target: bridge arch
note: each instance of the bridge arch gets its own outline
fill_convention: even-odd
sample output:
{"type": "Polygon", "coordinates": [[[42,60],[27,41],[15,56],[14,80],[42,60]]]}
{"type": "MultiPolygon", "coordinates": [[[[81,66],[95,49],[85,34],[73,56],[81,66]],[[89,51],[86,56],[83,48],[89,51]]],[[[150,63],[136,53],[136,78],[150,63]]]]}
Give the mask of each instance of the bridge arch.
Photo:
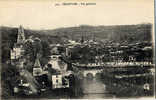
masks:
{"type": "Polygon", "coordinates": [[[93,73],[87,73],[86,76],[88,79],[93,79],[94,77],[93,73]]]}
{"type": "Polygon", "coordinates": [[[85,77],[89,77],[87,76],[90,72],[90,75],[91,77],[91,73],[93,78],[97,76],[101,76],[99,74],[103,71],[101,70],[84,70],[83,73],[84,78],[85,77]]]}
{"type": "Polygon", "coordinates": [[[81,79],[85,78],[84,77],[84,73],[83,72],[79,72],[78,75],[80,78],[81,79]]]}

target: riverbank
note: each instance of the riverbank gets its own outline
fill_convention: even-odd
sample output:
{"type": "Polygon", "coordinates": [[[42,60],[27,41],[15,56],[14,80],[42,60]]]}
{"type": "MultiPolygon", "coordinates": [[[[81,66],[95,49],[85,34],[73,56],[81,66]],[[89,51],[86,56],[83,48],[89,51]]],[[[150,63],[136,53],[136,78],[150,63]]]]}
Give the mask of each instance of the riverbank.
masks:
{"type": "Polygon", "coordinates": [[[128,98],[126,97],[130,98],[146,96],[146,97],[150,97],[154,95],[154,76],[144,76],[140,77],[126,78],[118,79],[110,77],[103,77],[102,82],[103,80],[104,85],[105,83],[107,87],[106,86],[106,90],[107,90],[113,93],[116,97],[117,98],[128,98]]]}

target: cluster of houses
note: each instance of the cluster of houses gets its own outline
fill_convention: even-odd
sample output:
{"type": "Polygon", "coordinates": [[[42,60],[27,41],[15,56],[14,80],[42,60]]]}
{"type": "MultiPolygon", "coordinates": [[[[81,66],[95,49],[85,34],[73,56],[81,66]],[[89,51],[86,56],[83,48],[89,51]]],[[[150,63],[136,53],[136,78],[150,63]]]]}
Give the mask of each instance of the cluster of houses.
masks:
{"type": "MultiPolygon", "coordinates": [[[[33,73],[28,73],[30,74],[25,76],[29,76],[32,75],[32,77],[36,78],[37,82],[39,79],[39,81],[43,79],[42,75],[43,76],[47,76],[48,82],[49,80],[51,84],[50,86],[51,89],[64,88],[69,88],[69,81],[66,77],[68,76],[67,68],[67,64],[60,59],[60,57],[61,55],[54,53],[56,54],[50,55],[50,59],[48,63],[43,67],[42,66],[39,59],[40,54],[37,54],[37,56],[33,65],[32,72],[33,73]]],[[[25,65],[26,61],[24,54],[25,50],[24,48],[24,44],[27,40],[28,41],[25,37],[24,33],[24,29],[21,25],[18,29],[17,41],[14,45],[12,50],[10,52],[11,58],[10,56],[11,62],[11,64],[17,67],[18,67],[20,75],[24,75],[21,73],[25,72],[29,72],[24,68],[28,66],[25,65]]],[[[21,81],[23,85],[22,86],[25,87],[25,83],[23,83],[23,79],[21,79],[19,85],[21,86],[21,81]]],[[[17,85],[14,92],[18,92],[17,85]]],[[[41,84],[43,83],[45,84],[44,80],[43,82],[42,80],[41,84]]],[[[31,83],[26,83],[29,84],[33,84],[31,83]]]]}
{"type": "Polygon", "coordinates": [[[86,41],[84,41],[80,43],[72,40],[69,40],[69,43],[67,44],[62,45],[58,44],[56,45],[59,47],[65,48],[65,52],[64,54],[68,59],[68,57],[70,58],[73,52],[74,48],[82,48],[86,46],[89,48],[91,47],[88,46],[92,46],[91,48],[100,48],[96,50],[98,50],[103,53],[99,54],[97,54],[94,58],[95,62],[82,63],[77,61],[74,63],[72,64],[79,66],[88,66],[92,67],[99,66],[143,66],[141,65],[149,66],[153,65],[153,58],[152,54],[153,50],[152,47],[152,43],[146,42],[147,41],[141,42],[139,44],[139,42],[131,44],[124,43],[118,44],[120,43],[102,44],[100,44],[100,43],[96,41],[90,40],[92,42],[86,41]]]}
{"type": "MultiPolygon", "coordinates": [[[[76,43],[72,41],[72,43],[69,43],[66,47],[66,53],[65,53],[67,57],[71,57],[72,53],[72,50],[76,47],[82,48],[86,46],[89,48],[91,48],[88,46],[92,46],[94,48],[100,48],[96,50],[98,51],[93,51],[96,52],[100,52],[102,53],[98,54],[94,57],[95,63],[88,62],[88,64],[87,65],[85,64],[84,66],[100,66],[101,64],[104,65],[108,64],[113,65],[119,65],[123,66],[128,65],[138,65],[136,66],[143,65],[152,65],[153,63],[153,54],[152,56],[153,51],[152,47],[152,43],[146,42],[146,41],[141,43],[137,42],[138,43],[128,44],[125,43],[123,44],[116,43],[112,44],[101,44],[92,40],[92,42],[88,42],[88,44],[85,40],[83,43],[76,43]]],[[[81,65],[83,66],[83,63],[77,62],[76,61],[77,65],[81,65]]]]}

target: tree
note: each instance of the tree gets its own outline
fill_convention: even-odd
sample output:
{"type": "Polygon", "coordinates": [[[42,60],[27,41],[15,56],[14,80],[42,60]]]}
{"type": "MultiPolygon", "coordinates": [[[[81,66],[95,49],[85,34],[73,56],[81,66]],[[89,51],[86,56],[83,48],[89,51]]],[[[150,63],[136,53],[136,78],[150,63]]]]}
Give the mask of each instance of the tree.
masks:
{"type": "Polygon", "coordinates": [[[4,64],[2,64],[1,76],[2,90],[3,90],[2,93],[2,97],[7,98],[11,97],[12,95],[13,97],[13,86],[17,85],[16,84],[16,80],[18,80],[19,74],[17,67],[15,66],[4,64]]]}

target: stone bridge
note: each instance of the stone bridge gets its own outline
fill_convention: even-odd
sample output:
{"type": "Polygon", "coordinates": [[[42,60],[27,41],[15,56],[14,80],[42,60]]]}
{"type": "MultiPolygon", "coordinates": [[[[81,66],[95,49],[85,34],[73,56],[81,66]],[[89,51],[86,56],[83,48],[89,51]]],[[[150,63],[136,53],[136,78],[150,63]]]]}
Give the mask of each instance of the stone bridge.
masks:
{"type": "Polygon", "coordinates": [[[101,73],[102,73],[103,70],[101,69],[96,69],[92,70],[84,70],[83,73],[83,77],[93,77],[91,78],[96,77],[101,73]]]}

